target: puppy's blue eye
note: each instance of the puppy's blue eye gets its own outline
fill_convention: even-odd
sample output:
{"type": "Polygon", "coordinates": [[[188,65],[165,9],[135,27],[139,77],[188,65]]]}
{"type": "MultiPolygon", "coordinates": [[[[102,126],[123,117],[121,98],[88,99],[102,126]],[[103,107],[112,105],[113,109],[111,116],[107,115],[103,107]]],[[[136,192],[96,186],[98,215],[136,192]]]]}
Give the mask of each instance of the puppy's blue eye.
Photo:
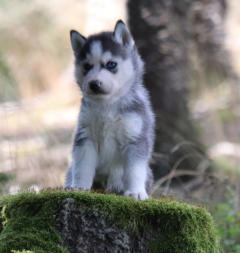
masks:
{"type": "Polygon", "coordinates": [[[87,63],[86,62],[83,66],[85,71],[89,71],[93,66],[94,65],[91,65],[87,63]]]}
{"type": "Polygon", "coordinates": [[[112,70],[116,68],[117,64],[117,63],[112,61],[108,61],[106,65],[106,67],[108,70],[112,70]]]}

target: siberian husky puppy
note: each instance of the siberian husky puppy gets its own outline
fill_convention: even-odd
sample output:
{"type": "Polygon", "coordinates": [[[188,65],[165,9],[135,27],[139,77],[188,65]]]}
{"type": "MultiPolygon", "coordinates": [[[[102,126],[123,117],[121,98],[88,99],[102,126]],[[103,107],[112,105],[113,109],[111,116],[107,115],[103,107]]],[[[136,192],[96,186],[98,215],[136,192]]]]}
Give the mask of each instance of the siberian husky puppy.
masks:
{"type": "Polygon", "coordinates": [[[66,178],[65,187],[70,188],[88,190],[92,188],[93,183],[100,182],[107,192],[117,192],[141,200],[147,199],[152,182],[152,173],[149,166],[154,140],[154,117],[149,100],[149,96],[143,84],[143,76],[144,66],[129,30],[123,22],[119,19],[113,32],[104,32],[90,36],[86,38],[73,29],[70,33],[72,47],[75,59],[75,74],[76,80],[82,92],[82,101],[72,151],[72,160],[66,178]]]}

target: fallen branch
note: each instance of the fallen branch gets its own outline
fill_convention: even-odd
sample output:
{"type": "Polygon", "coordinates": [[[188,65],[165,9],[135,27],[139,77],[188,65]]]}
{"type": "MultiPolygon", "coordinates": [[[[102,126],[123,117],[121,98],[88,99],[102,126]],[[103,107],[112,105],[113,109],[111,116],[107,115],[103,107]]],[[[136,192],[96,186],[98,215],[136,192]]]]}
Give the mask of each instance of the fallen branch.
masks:
{"type": "Polygon", "coordinates": [[[167,188],[168,188],[170,184],[172,179],[177,177],[184,176],[202,176],[209,165],[209,162],[206,163],[205,160],[199,164],[196,170],[177,170],[177,169],[182,162],[188,158],[195,156],[200,156],[202,159],[202,156],[198,154],[187,154],[177,161],[173,167],[173,168],[170,173],[156,181],[152,188],[151,193],[152,194],[164,183],[167,181],[168,181],[168,183],[167,188]]]}

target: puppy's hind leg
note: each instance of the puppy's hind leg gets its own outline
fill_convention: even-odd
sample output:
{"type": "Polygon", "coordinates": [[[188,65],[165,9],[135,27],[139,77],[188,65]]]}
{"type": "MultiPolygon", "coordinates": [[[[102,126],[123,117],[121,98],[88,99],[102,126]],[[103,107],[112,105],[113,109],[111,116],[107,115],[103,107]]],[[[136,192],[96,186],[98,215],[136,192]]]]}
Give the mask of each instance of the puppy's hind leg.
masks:
{"type": "Polygon", "coordinates": [[[111,169],[110,174],[108,178],[106,192],[112,192],[119,193],[123,191],[124,187],[122,177],[123,179],[123,168],[119,167],[117,168],[111,169]]]}

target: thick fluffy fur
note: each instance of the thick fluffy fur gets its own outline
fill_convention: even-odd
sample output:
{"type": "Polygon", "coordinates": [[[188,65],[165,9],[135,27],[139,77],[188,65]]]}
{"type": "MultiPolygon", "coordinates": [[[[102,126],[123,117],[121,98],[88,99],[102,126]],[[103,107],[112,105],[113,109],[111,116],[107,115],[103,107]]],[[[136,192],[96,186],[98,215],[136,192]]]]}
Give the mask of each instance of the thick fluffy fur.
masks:
{"type": "Polygon", "coordinates": [[[152,182],[152,173],[149,167],[149,161],[152,151],[154,135],[153,131],[154,127],[154,118],[149,100],[148,94],[142,83],[143,67],[143,63],[134,45],[133,39],[127,27],[122,21],[118,21],[113,32],[106,32],[91,36],[86,39],[76,31],[71,31],[71,41],[75,59],[75,74],[77,82],[82,92],[83,96],[73,147],[71,164],[67,174],[65,186],[72,188],[91,189],[93,182],[100,181],[107,191],[112,192],[123,192],[125,196],[130,196],[134,198],[143,200],[148,198],[148,191],[152,182]],[[94,92],[91,88],[91,82],[97,82],[99,85],[99,92],[94,92]],[[108,69],[109,62],[117,63],[114,68],[108,69]]]}

